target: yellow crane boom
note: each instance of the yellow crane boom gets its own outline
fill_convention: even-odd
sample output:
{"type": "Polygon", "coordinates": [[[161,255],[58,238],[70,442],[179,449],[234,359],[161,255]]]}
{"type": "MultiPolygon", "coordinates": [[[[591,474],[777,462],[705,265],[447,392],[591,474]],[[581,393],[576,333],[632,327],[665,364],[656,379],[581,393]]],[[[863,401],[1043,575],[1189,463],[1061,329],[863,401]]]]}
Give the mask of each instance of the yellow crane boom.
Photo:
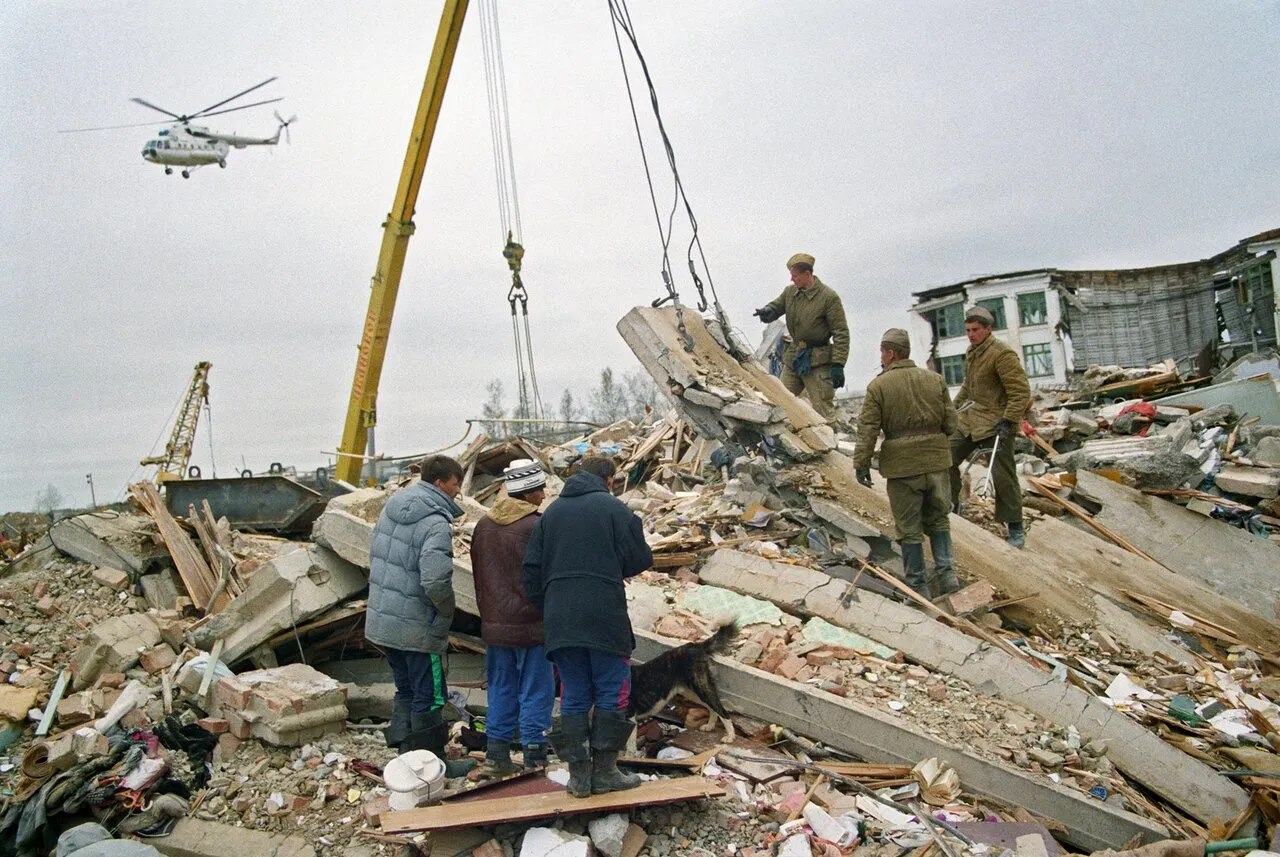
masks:
{"type": "Polygon", "coordinates": [[[162,455],[148,457],[139,461],[142,466],[158,465],[158,470],[155,477],[156,483],[185,478],[192,451],[201,406],[207,404],[209,389],[207,378],[212,364],[206,360],[196,364],[192,379],[183,400],[170,438],[162,455]]]}
{"type": "Polygon", "coordinates": [[[383,238],[376,271],[372,279],[370,300],[360,344],[336,470],[337,479],[358,485],[366,453],[373,455],[373,430],[376,424],[376,399],[389,333],[409,239],[414,231],[413,214],[469,0],[446,0],[416,114],[393,206],[383,226],[383,238]]]}

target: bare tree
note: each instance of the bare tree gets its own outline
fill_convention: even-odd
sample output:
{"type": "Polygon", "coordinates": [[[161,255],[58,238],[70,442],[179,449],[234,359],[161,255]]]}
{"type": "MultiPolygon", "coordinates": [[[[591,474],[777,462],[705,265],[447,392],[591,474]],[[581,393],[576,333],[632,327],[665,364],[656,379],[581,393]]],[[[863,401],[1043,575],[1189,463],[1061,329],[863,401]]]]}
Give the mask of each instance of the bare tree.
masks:
{"type": "Polygon", "coordinates": [[[501,379],[493,379],[486,386],[487,398],[481,409],[482,415],[486,420],[481,422],[482,430],[491,437],[501,437],[507,435],[506,424],[498,421],[506,417],[505,395],[501,379]]]}
{"type": "Polygon", "coordinates": [[[34,509],[36,513],[52,517],[52,513],[57,509],[62,507],[64,500],[62,492],[53,484],[49,484],[37,494],[34,503],[34,509]]]}

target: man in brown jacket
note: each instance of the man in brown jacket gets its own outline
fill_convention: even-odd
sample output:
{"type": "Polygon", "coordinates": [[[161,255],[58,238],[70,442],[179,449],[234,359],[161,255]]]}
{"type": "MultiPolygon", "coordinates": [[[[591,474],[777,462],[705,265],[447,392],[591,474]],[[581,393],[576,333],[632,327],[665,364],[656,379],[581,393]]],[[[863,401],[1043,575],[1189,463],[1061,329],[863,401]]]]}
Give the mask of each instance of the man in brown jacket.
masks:
{"type": "Polygon", "coordinates": [[[992,312],[976,305],[966,312],[965,328],[970,344],[965,361],[965,378],[956,398],[958,412],[958,430],[951,438],[951,495],[953,507],[958,507],[961,485],[960,465],[977,449],[993,447],[998,437],[999,444],[994,461],[990,462],[995,492],[995,520],[1006,524],[1009,543],[1019,548],[1025,545],[1020,483],[1017,476],[1013,445],[1030,403],[1030,391],[1028,379],[1015,350],[991,335],[994,322],[992,312]]]}
{"type": "Polygon", "coordinates": [[[923,534],[928,532],[941,596],[959,588],[955,573],[949,521],[950,508],[948,470],[951,460],[948,437],[956,430],[956,415],[943,377],[908,360],[911,350],[907,331],[893,328],[883,333],[879,350],[883,370],[868,386],[859,417],[854,462],[858,482],[871,488],[870,465],[877,438],[882,431],[885,438],[879,453],[879,471],[887,480],[887,491],[902,552],[907,584],[927,598],[933,598],[925,573],[923,534]]]}
{"type": "Polygon", "coordinates": [[[791,282],[776,299],[753,313],[766,324],[785,315],[790,341],[783,350],[781,380],[786,388],[795,395],[803,395],[825,419],[834,417],[834,389],[845,386],[844,367],[849,355],[850,334],[842,302],[838,294],[814,275],[814,256],[798,252],[787,261],[791,282]]]}
{"type": "Polygon", "coordinates": [[[471,554],[477,602],[481,620],[481,636],[486,645],[486,667],[488,694],[486,764],[497,775],[516,771],[509,754],[517,726],[524,749],[524,768],[531,769],[547,764],[547,739],[554,697],[554,672],[544,650],[543,612],[525,597],[522,581],[522,564],[532,532],[540,517],[539,507],[545,499],[545,472],[532,460],[521,459],[513,461],[503,472],[507,496],[497,501],[487,515],[477,523],[472,537],[471,554]]]}

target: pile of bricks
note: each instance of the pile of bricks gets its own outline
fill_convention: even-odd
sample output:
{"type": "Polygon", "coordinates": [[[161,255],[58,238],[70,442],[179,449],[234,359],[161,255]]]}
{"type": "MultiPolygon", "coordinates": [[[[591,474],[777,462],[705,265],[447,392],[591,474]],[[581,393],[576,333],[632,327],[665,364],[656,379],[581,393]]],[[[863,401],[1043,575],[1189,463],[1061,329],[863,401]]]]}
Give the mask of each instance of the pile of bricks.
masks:
{"type": "MultiPolygon", "coordinates": [[[[335,680],[304,664],[293,664],[282,667],[255,671],[220,679],[212,685],[208,708],[210,716],[200,724],[213,733],[225,733],[240,741],[251,737],[276,746],[300,746],[326,735],[343,731],[348,714],[346,688],[335,680]]],[[[196,671],[191,671],[180,679],[188,690],[195,692],[201,677],[196,671]]]]}

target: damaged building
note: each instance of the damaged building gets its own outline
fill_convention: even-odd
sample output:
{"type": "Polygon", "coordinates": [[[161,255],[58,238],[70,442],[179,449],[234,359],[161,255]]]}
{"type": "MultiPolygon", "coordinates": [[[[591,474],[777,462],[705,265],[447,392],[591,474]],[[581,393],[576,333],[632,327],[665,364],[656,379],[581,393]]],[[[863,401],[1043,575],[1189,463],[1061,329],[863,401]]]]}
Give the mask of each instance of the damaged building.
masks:
{"type": "Polygon", "coordinates": [[[1037,269],[982,277],[913,293],[915,301],[909,312],[909,328],[915,341],[930,343],[927,361],[955,390],[963,380],[965,351],[964,308],[977,304],[993,312],[995,333],[1018,351],[1033,387],[1059,387],[1089,366],[1146,366],[1169,359],[1202,375],[1212,374],[1220,350],[1228,359],[1275,345],[1280,318],[1278,301],[1280,228],[1244,239],[1223,252],[1202,260],[1136,269],[1098,270],[1037,269]]]}

